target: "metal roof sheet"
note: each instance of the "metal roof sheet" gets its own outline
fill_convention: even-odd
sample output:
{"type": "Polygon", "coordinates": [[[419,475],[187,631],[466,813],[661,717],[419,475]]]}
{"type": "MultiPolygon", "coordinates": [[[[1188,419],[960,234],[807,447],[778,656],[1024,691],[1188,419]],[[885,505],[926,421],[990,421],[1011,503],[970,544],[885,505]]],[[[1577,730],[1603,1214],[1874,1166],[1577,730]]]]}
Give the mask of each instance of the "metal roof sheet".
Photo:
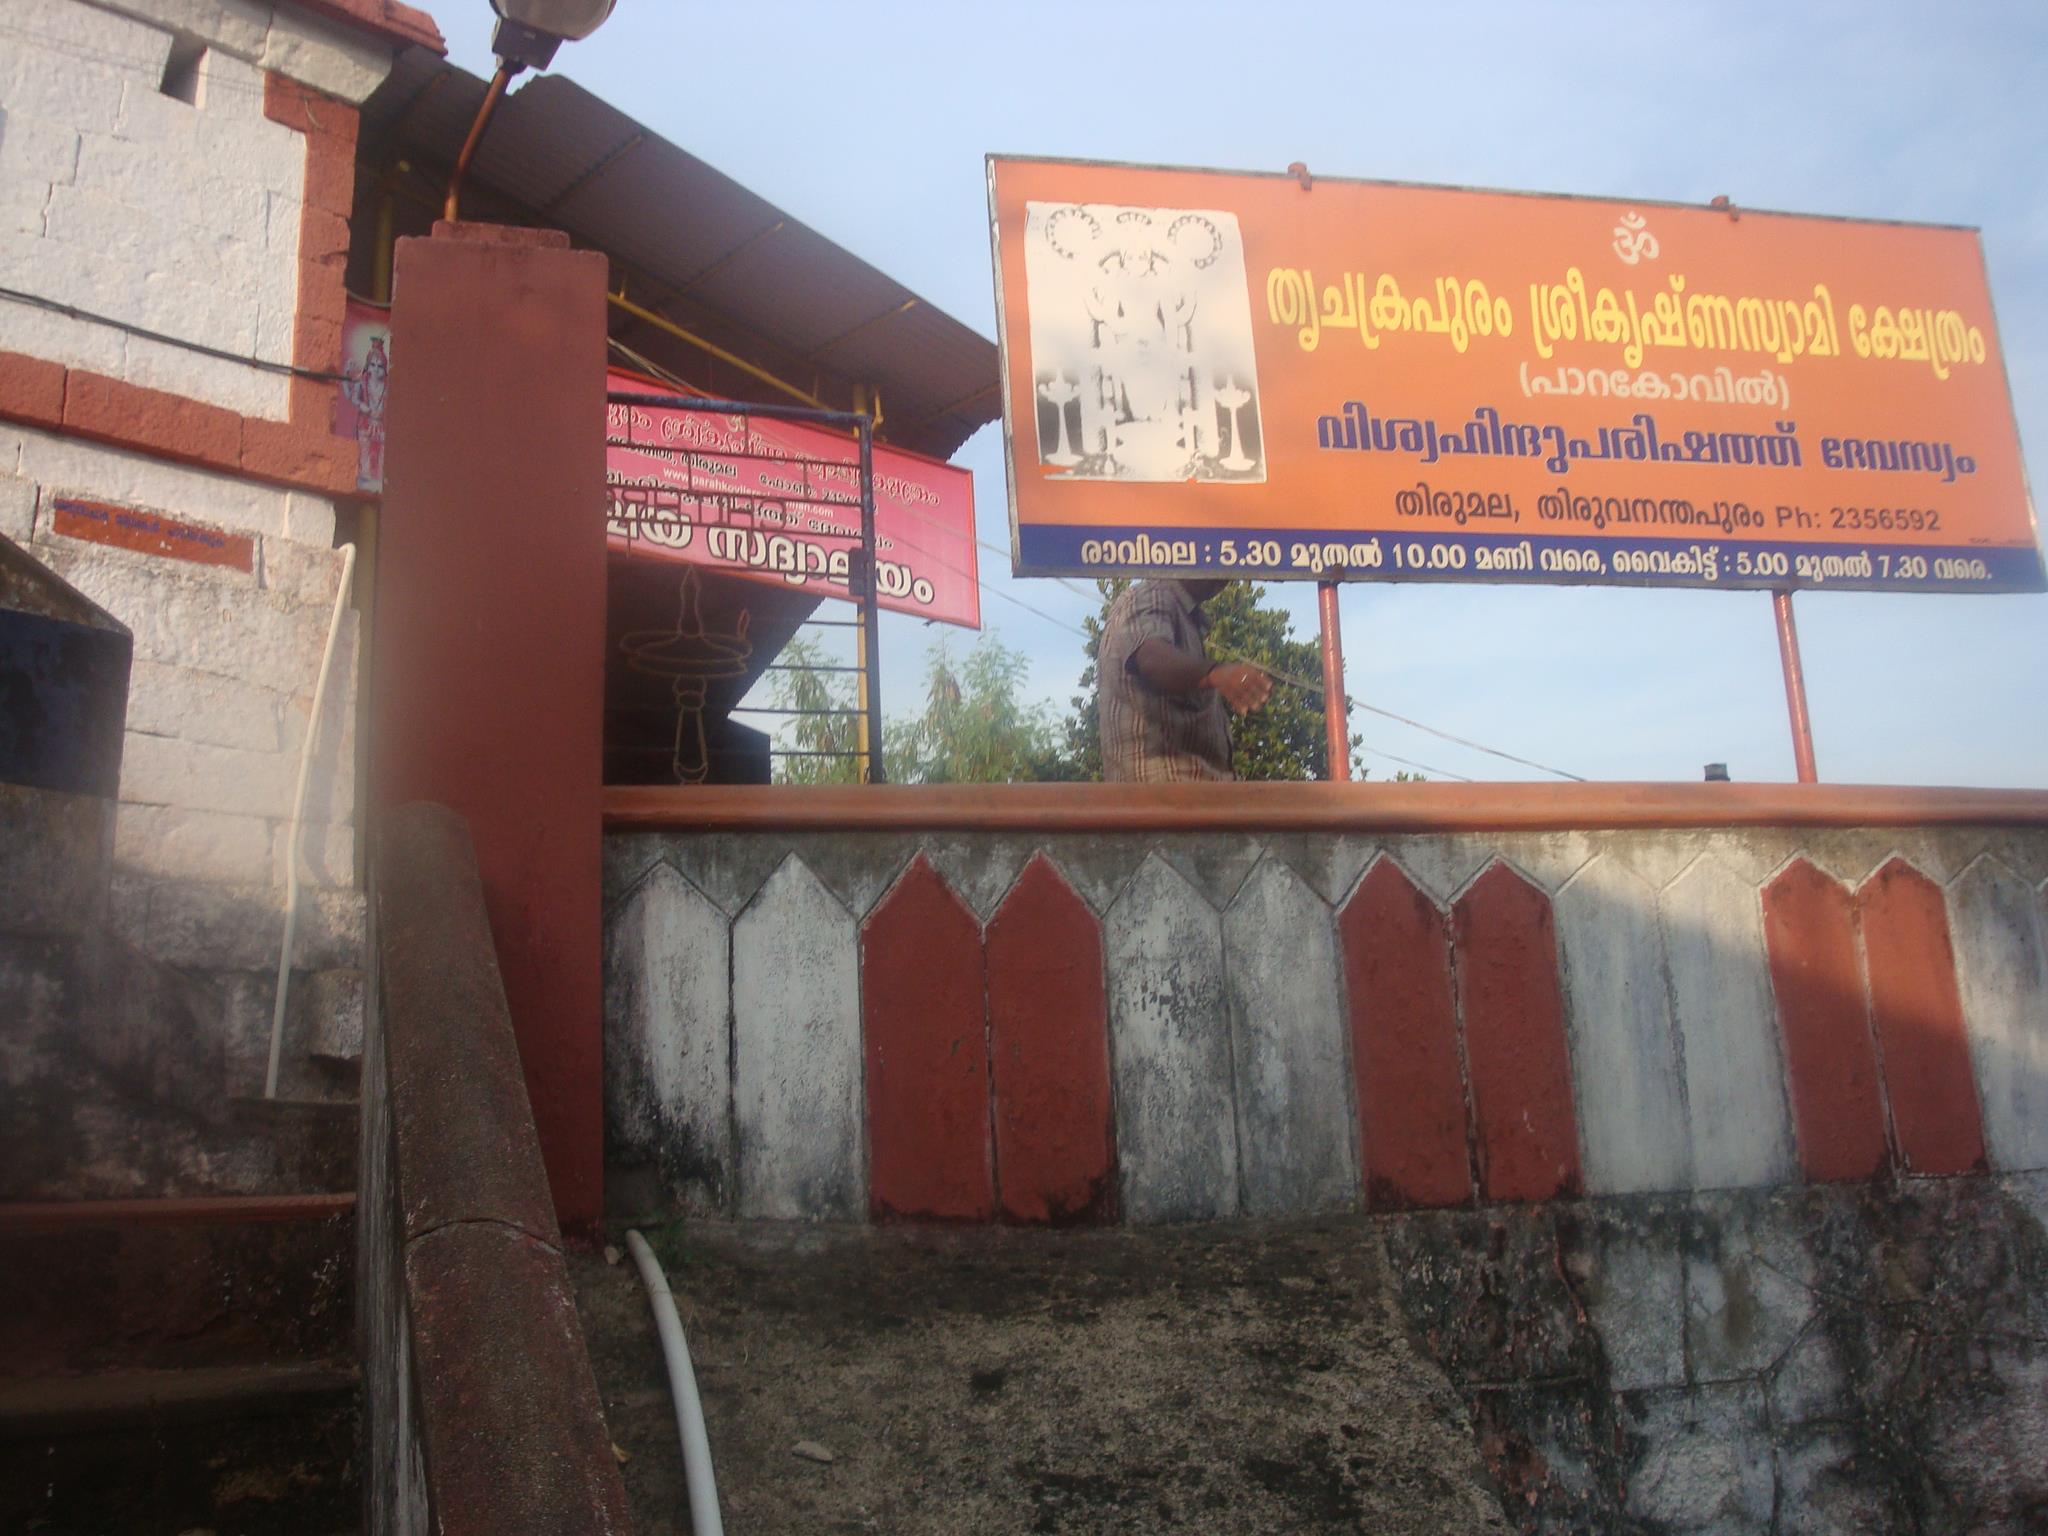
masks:
{"type": "MultiPolygon", "coordinates": [[[[885,437],[946,457],[977,428],[1001,413],[996,344],[738,183],[563,76],[548,74],[510,92],[495,116],[465,183],[513,206],[533,223],[555,226],[635,272],[629,296],[799,386],[808,387],[814,370],[845,388],[861,381],[882,394],[885,437]]],[[[382,156],[453,165],[487,83],[421,48],[409,49],[363,109],[360,143],[382,156]]],[[[646,329],[629,337],[637,348],[659,352],[646,329]]]]}

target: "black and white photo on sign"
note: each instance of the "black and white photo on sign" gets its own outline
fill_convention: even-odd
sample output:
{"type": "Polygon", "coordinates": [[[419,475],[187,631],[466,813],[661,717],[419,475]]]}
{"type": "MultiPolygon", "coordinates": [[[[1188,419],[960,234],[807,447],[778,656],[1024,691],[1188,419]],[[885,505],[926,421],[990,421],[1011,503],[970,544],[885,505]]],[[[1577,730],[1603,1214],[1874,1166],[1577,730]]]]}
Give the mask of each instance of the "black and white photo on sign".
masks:
{"type": "Polygon", "coordinates": [[[1241,235],[1235,215],[1221,211],[1033,201],[1026,204],[1025,263],[1038,462],[1077,478],[1157,482],[1190,480],[1264,482],[1265,470],[1251,316],[1241,235]]]}

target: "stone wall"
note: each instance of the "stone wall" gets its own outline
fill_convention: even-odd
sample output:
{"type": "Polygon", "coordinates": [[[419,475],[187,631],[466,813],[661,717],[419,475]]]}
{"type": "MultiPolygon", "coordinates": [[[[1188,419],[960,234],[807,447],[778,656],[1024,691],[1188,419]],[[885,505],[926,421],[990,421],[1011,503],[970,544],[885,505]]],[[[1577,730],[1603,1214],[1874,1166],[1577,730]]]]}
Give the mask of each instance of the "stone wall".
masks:
{"type": "Polygon", "coordinates": [[[2033,1171],[2048,1165],[2048,834],[2039,829],[1902,828],[1844,832],[1758,828],[1425,835],[754,832],[612,834],[606,846],[608,1151],[626,1201],[776,1218],[1149,1221],[1459,1206],[1556,1197],[1754,1189],[1873,1176],[2033,1171]]]}
{"type": "Polygon", "coordinates": [[[356,886],[355,745],[357,638],[352,612],[341,630],[322,721],[308,719],[342,564],[336,520],[355,481],[353,448],[329,432],[334,385],[314,375],[337,363],[358,104],[388,72],[405,27],[431,41],[432,25],[404,7],[270,5],[256,0],[11,0],[0,34],[0,287],[105,318],[93,321],[0,295],[0,531],[113,614],[136,635],[108,920],[115,935],[191,980],[226,1098],[261,1092],[279,948],[293,790],[309,729],[316,749],[297,855],[305,887],[283,1093],[307,1098],[351,1094],[360,1041],[362,905],[356,886]]]}

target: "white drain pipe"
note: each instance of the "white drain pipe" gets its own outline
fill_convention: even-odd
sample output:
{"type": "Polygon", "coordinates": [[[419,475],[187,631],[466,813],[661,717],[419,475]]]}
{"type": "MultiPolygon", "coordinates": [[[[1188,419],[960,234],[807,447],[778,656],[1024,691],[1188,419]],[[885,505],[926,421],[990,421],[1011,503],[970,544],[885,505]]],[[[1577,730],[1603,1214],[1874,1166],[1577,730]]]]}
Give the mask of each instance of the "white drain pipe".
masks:
{"type": "Polygon", "coordinates": [[[323,710],[324,698],[339,634],[350,596],[357,547],[353,543],[341,546],[343,556],[337,594],[319,670],[304,738],[291,819],[287,835],[287,887],[283,932],[264,1092],[265,1099],[275,1099],[279,1075],[282,1037],[298,916],[300,834],[310,769],[323,710]]]}
{"type": "Polygon", "coordinates": [[[686,1476],[693,1536],[724,1536],[703,1411],[680,1320],[664,1272],[648,1244],[637,1230],[627,1231],[626,1242],[650,1299],[669,1375],[686,1476]]]}

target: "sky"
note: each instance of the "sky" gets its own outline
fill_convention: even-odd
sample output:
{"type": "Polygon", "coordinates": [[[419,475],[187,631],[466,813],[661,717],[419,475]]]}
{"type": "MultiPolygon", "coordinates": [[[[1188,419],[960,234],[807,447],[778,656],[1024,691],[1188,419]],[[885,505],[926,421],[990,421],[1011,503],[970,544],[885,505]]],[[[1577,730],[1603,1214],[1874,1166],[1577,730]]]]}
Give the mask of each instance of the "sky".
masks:
{"type": "MultiPolygon", "coordinates": [[[[989,337],[995,334],[984,159],[988,152],[1272,171],[1302,160],[1317,174],[1703,204],[1719,193],[1754,208],[1979,226],[2025,454],[2039,485],[2048,468],[2048,11],[2038,0],[1747,4],[1469,0],[1242,5],[1043,1],[1035,6],[623,0],[602,30],[558,54],[556,68],[989,337]]],[[[1770,600],[1762,593],[1380,583],[1346,585],[1340,602],[1348,689],[1358,700],[1592,779],[1689,781],[1723,760],[1736,780],[1789,780],[1795,775],[1770,600]]],[[[1832,782],[2048,786],[2048,596],[1814,593],[1795,601],[1820,777],[1832,782]]],[[[983,551],[984,622],[1030,661],[1032,691],[1065,711],[1083,662],[1075,626],[1094,601],[1056,581],[1013,579],[1003,556],[983,551]]],[[[1394,755],[1469,779],[1528,779],[1532,771],[1363,712],[1353,713],[1374,777],[1391,776],[1394,755]]],[[[1000,423],[983,429],[955,457],[973,472],[980,537],[1004,549],[1009,541],[1000,423]]],[[[884,711],[915,709],[932,627],[884,614],[884,711]]],[[[487,0],[434,0],[454,61],[489,74],[487,0]]],[[[1303,636],[1316,632],[1313,583],[1273,586],[1303,636]]]]}

